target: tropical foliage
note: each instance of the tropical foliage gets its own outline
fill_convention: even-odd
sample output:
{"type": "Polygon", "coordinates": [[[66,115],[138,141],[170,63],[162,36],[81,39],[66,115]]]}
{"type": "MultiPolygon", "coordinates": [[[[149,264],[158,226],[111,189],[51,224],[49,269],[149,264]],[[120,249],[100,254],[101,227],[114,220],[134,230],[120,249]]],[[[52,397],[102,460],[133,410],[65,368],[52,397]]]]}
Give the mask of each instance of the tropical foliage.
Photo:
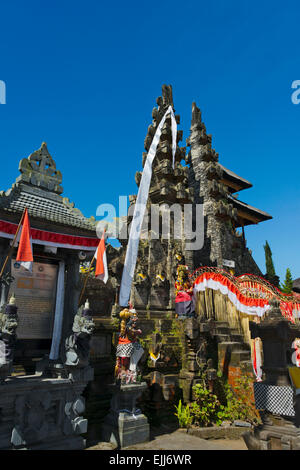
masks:
{"type": "Polygon", "coordinates": [[[218,378],[215,383],[216,392],[212,393],[209,389],[206,382],[204,371],[201,382],[193,387],[194,401],[184,406],[183,406],[180,400],[178,407],[176,407],[177,413],[175,414],[178,418],[180,427],[188,427],[192,424],[197,426],[204,427],[216,425],[220,426],[224,421],[228,421],[232,423],[236,420],[242,420],[254,424],[260,422],[259,414],[255,408],[253,397],[253,378],[246,374],[242,375],[236,379],[234,387],[231,387],[225,379],[219,374],[218,378]]]}

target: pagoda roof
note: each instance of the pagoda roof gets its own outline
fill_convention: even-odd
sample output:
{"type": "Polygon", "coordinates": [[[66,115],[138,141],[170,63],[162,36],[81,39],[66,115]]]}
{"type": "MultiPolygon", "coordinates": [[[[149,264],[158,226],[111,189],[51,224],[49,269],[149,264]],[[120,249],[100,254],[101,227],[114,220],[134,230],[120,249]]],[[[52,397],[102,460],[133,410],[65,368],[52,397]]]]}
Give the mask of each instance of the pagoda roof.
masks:
{"type": "Polygon", "coordinates": [[[94,217],[86,218],[79,209],[75,208],[73,203],[67,198],[60,195],[63,191],[61,184],[62,180],[62,175],[57,169],[54,161],[48,151],[46,143],[43,143],[40,149],[20,161],[19,168],[21,174],[9,190],[0,192],[0,218],[4,212],[11,220],[13,214],[22,214],[26,207],[30,216],[43,222],[49,222],[67,227],[72,227],[84,231],[95,232],[96,224],[94,217]]]}
{"type": "Polygon", "coordinates": [[[260,222],[272,219],[273,217],[269,214],[246,203],[230,195],[227,196],[229,200],[237,210],[238,214],[238,221],[239,221],[237,226],[249,225],[256,224],[260,222]]]}
{"type": "Polygon", "coordinates": [[[222,183],[226,185],[231,193],[234,193],[241,190],[250,188],[253,186],[252,183],[241,177],[232,171],[226,168],[222,165],[218,163],[220,167],[221,167],[223,171],[223,175],[221,179],[222,183]]]}

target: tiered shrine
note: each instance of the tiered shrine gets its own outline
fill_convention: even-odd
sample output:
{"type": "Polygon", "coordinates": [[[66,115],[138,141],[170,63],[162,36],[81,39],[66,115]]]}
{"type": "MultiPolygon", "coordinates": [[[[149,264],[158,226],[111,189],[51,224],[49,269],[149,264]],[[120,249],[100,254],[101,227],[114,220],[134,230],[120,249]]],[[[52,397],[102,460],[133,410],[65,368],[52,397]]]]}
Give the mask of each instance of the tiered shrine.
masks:
{"type": "Polygon", "coordinates": [[[0,371],[1,379],[0,408],[5,411],[0,424],[0,449],[18,448],[29,449],[84,449],[85,443],[82,434],[87,433],[87,420],[83,417],[85,402],[82,394],[89,381],[93,380],[93,370],[89,365],[90,340],[95,327],[88,302],[78,310],[79,293],[81,288],[79,266],[82,259],[89,259],[99,242],[95,234],[95,220],[85,218],[66,197],[62,197],[62,177],[44,142],[40,149],[20,161],[19,169],[21,174],[9,190],[0,192],[0,244],[2,273],[1,278],[1,306],[0,339],[1,350],[0,371]],[[16,259],[18,241],[14,237],[20,226],[26,208],[29,215],[34,261],[32,271],[26,270],[16,259]]]}

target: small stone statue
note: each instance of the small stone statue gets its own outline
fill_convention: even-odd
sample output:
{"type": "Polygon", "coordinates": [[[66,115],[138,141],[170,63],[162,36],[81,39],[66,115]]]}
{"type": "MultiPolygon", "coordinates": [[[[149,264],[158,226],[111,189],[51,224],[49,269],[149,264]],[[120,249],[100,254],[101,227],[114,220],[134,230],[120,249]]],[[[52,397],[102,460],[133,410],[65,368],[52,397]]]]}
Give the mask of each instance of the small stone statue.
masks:
{"type": "Polygon", "coordinates": [[[16,301],[13,293],[8,304],[2,307],[0,313],[0,381],[3,381],[11,372],[13,363],[14,355],[14,351],[17,338],[16,331],[18,324],[18,319],[16,301]]]}
{"type": "Polygon", "coordinates": [[[14,277],[12,276],[10,272],[5,272],[0,278],[1,293],[1,297],[0,304],[1,306],[5,304],[6,303],[7,293],[8,293],[10,284],[14,281],[14,277]]]}
{"type": "Polygon", "coordinates": [[[206,375],[210,392],[213,393],[214,393],[214,391],[215,385],[214,385],[217,378],[217,372],[215,368],[213,366],[213,361],[211,358],[207,360],[207,364],[206,375]]]}
{"type": "Polygon", "coordinates": [[[75,316],[72,329],[73,332],[66,340],[65,346],[66,350],[66,357],[65,366],[73,366],[79,368],[88,366],[89,362],[90,344],[90,339],[95,327],[91,314],[91,312],[88,300],[87,300],[84,306],[81,306],[75,316]]]}
{"type": "Polygon", "coordinates": [[[116,378],[123,383],[135,383],[138,375],[138,363],[142,356],[144,351],[139,341],[138,336],[143,332],[137,328],[137,320],[138,322],[137,312],[132,307],[131,309],[125,308],[120,313],[121,320],[119,337],[116,354],[117,358],[115,372],[116,378]]]}

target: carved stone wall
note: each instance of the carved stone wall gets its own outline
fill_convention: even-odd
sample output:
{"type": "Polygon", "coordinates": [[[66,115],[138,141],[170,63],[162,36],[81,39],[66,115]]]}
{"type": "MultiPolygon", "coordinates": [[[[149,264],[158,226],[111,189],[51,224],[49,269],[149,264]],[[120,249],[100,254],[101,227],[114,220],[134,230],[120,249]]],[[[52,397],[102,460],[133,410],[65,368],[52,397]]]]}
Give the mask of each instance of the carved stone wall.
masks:
{"type": "Polygon", "coordinates": [[[87,376],[79,380],[57,378],[53,379],[36,376],[16,377],[7,380],[5,384],[1,385],[0,404],[0,449],[27,449],[38,450],[47,449],[52,450],[85,449],[85,441],[81,435],[87,432],[87,421],[83,416],[85,409],[85,400],[81,394],[92,376],[87,370],[87,376]]]}

